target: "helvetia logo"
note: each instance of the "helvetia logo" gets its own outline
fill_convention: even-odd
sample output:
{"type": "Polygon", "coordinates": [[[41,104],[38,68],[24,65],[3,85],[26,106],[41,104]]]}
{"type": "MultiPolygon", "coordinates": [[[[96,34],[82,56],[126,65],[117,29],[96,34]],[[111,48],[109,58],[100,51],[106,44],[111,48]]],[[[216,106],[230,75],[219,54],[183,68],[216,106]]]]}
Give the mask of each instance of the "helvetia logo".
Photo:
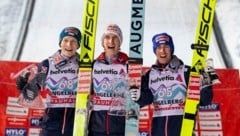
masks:
{"type": "Polygon", "coordinates": [[[175,80],[174,77],[173,77],[169,75],[167,75],[167,76],[159,78],[158,76],[156,79],[152,79],[151,82],[151,84],[156,83],[161,81],[170,80],[175,80]]]}
{"type": "Polygon", "coordinates": [[[113,69],[103,70],[104,69],[98,70],[95,69],[94,72],[94,74],[118,74],[118,71],[117,71],[113,69]]]}
{"type": "Polygon", "coordinates": [[[55,74],[62,74],[62,73],[66,74],[67,73],[71,73],[75,74],[76,72],[77,71],[71,68],[68,69],[62,70],[51,71],[53,70],[50,71],[50,75],[55,74]]]}

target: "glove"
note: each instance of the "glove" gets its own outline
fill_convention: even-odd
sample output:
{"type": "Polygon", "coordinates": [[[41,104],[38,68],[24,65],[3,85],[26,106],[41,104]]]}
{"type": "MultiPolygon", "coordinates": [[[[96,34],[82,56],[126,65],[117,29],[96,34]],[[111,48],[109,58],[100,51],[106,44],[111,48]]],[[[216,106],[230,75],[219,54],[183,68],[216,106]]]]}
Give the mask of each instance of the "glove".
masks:
{"type": "Polygon", "coordinates": [[[213,58],[212,60],[211,58],[207,60],[207,63],[205,68],[204,71],[201,72],[201,88],[204,88],[208,86],[221,83],[217,74],[213,66],[213,58]]]}
{"type": "Polygon", "coordinates": [[[35,99],[38,96],[39,92],[40,89],[45,86],[46,74],[41,72],[35,75],[35,76],[29,83],[25,84],[23,88],[22,89],[21,93],[22,93],[24,98],[27,100],[31,101],[35,99]]]}
{"type": "Polygon", "coordinates": [[[209,76],[211,83],[212,84],[219,84],[220,82],[219,78],[214,68],[213,64],[213,60],[214,59],[210,58],[208,60],[207,58],[207,63],[205,69],[205,71],[209,76]]]}
{"type": "Polygon", "coordinates": [[[22,93],[24,98],[30,101],[34,100],[38,95],[40,88],[38,84],[37,84],[35,79],[32,80],[32,81],[23,88],[22,93]]]}
{"type": "Polygon", "coordinates": [[[204,71],[202,71],[200,77],[201,80],[200,85],[201,89],[207,87],[211,85],[211,80],[208,74],[209,73],[207,73],[204,71]]]}
{"type": "Polygon", "coordinates": [[[30,77],[30,72],[27,72],[22,75],[18,77],[17,76],[16,82],[16,86],[18,90],[23,90],[23,89],[27,83],[28,81],[29,75],[30,77]]]}
{"type": "Polygon", "coordinates": [[[140,97],[140,93],[141,93],[139,88],[135,87],[131,87],[129,91],[131,99],[134,101],[138,101],[140,97]]]}

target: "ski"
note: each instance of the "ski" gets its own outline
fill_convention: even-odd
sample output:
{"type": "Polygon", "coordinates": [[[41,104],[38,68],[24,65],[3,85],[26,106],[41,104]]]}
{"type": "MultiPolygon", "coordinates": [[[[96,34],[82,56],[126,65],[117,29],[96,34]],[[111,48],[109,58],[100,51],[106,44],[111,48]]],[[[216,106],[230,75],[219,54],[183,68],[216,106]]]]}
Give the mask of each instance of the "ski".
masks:
{"type": "Polygon", "coordinates": [[[212,28],[214,19],[216,0],[201,0],[200,8],[197,27],[196,32],[195,43],[190,46],[193,50],[192,62],[187,93],[184,110],[184,114],[181,131],[181,136],[192,136],[195,123],[195,118],[198,107],[200,96],[200,71],[204,70],[205,64],[207,57],[208,53],[209,45],[211,38],[212,28]]]}
{"type": "MultiPolygon", "coordinates": [[[[143,66],[143,43],[144,27],[145,7],[145,0],[138,1],[132,0],[131,11],[130,35],[129,52],[128,73],[129,80],[134,80],[137,84],[136,88],[140,88],[141,86],[142,64],[143,66]]],[[[130,97],[127,102],[127,110],[125,130],[125,136],[138,136],[139,134],[139,116],[140,108],[138,104],[134,102],[130,97]]]]}
{"type": "Polygon", "coordinates": [[[80,64],[78,78],[78,88],[76,96],[75,114],[74,123],[73,135],[76,136],[86,136],[87,134],[88,123],[89,111],[89,97],[91,90],[92,69],[92,65],[94,58],[95,41],[97,24],[98,9],[99,5],[99,0],[85,0],[84,3],[85,6],[84,11],[83,17],[82,34],[82,39],[80,53],[80,64]]]}

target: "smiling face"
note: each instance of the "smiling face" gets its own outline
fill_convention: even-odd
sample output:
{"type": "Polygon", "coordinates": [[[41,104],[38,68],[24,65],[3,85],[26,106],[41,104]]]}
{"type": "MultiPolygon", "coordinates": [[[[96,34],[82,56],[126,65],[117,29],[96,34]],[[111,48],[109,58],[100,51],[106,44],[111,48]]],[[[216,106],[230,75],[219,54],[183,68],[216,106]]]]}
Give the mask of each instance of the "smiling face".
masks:
{"type": "Polygon", "coordinates": [[[105,55],[108,57],[112,57],[114,56],[119,52],[120,48],[120,42],[119,38],[114,34],[111,33],[107,34],[106,34],[103,39],[103,47],[105,50],[105,55]]]}
{"type": "Polygon", "coordinates": [[[60,44],[61,50],[61,54],[67,57],[71,57],[75,54],[77,49],[78,49],[78,43],[77,39],[71,36],[65,36],[62,40],[60,44]]]}
{"type": "Polygon", "coordinates": [[[157,59],[160,64],[168,64],[170,62],[171,58],[171,50],[169,46],[170,45],[162,44],[160,45],[156,48],[156,55],[157,59]]]}

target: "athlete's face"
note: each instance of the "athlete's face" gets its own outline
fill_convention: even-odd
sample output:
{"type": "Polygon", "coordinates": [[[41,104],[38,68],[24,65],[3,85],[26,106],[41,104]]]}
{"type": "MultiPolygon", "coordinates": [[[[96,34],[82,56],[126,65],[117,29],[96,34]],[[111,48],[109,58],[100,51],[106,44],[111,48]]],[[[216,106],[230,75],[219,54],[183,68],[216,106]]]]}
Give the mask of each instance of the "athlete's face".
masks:
{"type": "Polygon", "coordinates": [[[113,34],[110,33],[110,34],[105,35],[103,39],[103,47],[105,51],[106,56],[110,56],[108,57],[114,56],[119,52],[120,48],[120,42],[117,36],[113,34]]]}
{"type": "Polygon", "coordinates": [[[171,51],[169,46],[165,44],[163,44],[159,45],[156,49],[156,55],[157,59],[160,64],[168,64],[170,62],[171,58],[171,51]]]}
{"type": "Polygon", "coordinates": [[[75,53],[78,48],[78,41],[74,38],[70,36],[65,36],[62,40],[60,44],[61,48],[61,54],[67,57],[72,57],[75,53]]]}

